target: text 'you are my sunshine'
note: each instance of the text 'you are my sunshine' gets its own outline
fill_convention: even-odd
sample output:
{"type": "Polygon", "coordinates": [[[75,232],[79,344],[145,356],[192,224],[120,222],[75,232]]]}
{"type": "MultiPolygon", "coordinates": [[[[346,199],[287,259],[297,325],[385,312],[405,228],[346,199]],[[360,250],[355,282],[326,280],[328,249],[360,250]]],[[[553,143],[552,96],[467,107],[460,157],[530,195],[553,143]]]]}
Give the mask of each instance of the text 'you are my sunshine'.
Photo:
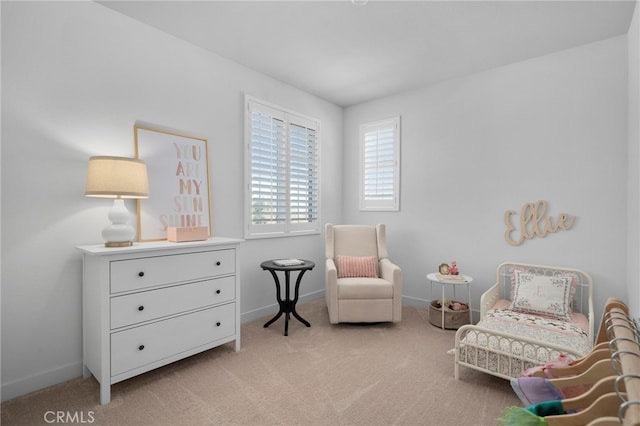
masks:
{"type": "Polygon", "coordinates": [[[206,156],[203,156],[203,147],[193,144],[181,144],[173,142],[176,157],[175,170],[176,192],[172,200],[174,214],[162,214],[159,219],[164,229],[168,227],[187,227],[206,226],[208,218],[205,209],[206,197],[208,197],[207,184],[202,176],[206,176],[206,156]]]}

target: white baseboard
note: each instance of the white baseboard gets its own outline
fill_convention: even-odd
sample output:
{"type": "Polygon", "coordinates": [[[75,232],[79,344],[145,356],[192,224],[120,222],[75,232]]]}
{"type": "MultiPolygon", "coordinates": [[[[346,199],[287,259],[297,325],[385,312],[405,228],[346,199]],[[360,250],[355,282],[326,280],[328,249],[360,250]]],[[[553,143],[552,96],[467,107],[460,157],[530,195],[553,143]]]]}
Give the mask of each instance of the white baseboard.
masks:
{"type": "MultiPolygon", "coordinates": [[[[82,376],[82,361],[76,362],[11,382],[3,384],[0,389],[0,394],[2,402],[64,382],[82,376]]],[[[241,322],[243,323],[266,317],[275,314],[278,310],[278,306],[275,302],[274,304],[247,312],[241,314],[241,322]]],[[[428,306],[428,301],[424,299],[411,297],[403,296],[403,304],[407,306],[418,307],[424,307],[428,306]]],[[[324,297],[324,289],[316,292],[306,294],[299,297],[298,303],[303,304],[324,297]]]]}
{"type": "MultiPolygon", "coordinates": [[[[7,383],[3,383],[0,388],[0,399],[2,402],[64,382],[82,376],[83,370],[82,361],[76,362],[7,383]]],[[[241,321],[242,323],[265,317],[274,314],[278,311],[278,304],[272,305],[241,314],[241,321]]],[[[301,295],[299,299],[298,303],[305,303],[325,296],[323,290],[317,292],[301,295]]]]}
{"type": "Polygon", "coordinates": [[[21,379],[1,385],[0,393],[2,402],[57,384],[82,376],[82,360],[74,363],[69,364],[21,379]]]}
{"type": "Polygon", "coordinates": [[[424,308],[426,309],[428,307],[429,301],[425,299],[407,296],[403,296],[402,298],[403,302],[403,306],[407,306],[420,308],[424,308]]]}

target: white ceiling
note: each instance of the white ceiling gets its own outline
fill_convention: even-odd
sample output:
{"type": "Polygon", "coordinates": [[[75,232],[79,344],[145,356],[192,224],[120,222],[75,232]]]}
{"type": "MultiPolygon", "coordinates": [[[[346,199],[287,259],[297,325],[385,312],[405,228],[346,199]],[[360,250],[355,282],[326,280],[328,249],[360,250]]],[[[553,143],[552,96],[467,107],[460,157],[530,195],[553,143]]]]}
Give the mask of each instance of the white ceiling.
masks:
{"type": "Polygon", "coordinates": [[[617,1],[538,0],[524,1],[370,1],[364,6],[355,5],[351,0],[323,1],[263,1],[99,1],[105,6],[208,50],[341,106],[347,106],[430,84],[627,33],[635,4],[635,0],[617,1]]]}

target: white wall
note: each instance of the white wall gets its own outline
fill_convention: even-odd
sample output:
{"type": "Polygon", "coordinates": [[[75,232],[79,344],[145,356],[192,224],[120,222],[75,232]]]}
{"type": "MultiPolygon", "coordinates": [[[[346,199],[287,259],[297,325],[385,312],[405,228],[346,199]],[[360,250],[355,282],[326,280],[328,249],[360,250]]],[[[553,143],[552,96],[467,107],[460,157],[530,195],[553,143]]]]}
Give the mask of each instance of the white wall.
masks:
{"type": "MultiPolygon", "coordinates": [[[[95,155],[134,156],[133,125],[137,120],[209,139],[214,231],[216,235],[243,238],[243,104],[244,92],[321,120],[322,157],[326,166],[322,171],[323,220],[340,221],[341,177],[332,170],[341,159],[342,109],[141,24],[94,2],[2,2],[2,277],[2,400],[81,375],[81,256],[74,246],[101,243],[100,231],[108,223],[107,212],[113,201],[83,197],[88,156],[95,155]]],[[[273,257],[300,257],[314,260],[321,266],[305,276],[301,292],[319,298],[324,287],[322,265],[324,254],[322,236],[315,236],[253,241],[243,244],[241,271],[243,320],[275,312],[275,287],[270,276],[259,268],[260,261],[273,257]]]]}
{"type": "Polygon", "coordinates": [[[629,292],[628,302],[631,311],[635,318],[640,317],[640,6],[637,1],[635,10],[628,34],[628,74],[629,96],[628,119],[628,156],[629,166],[628,199],[629,206],[628,213],[627,280],[629,292]]]}
{"type": "MultiPolygon", "coordinates": [[[[473,300],[492,283],[495,265],[506,259],[578,266],[594,276],[598,305],[609,295],[626,297],[625,281],[614,275],[625,268],[625,223],[633,224],[634,216],[627,218],[627,138],[627,95],[626,37],[611,39],[347,109],[342,109],[176,39],[91,2],[2,2],[2,223],[2,319],[2,400],[81,375],[81,260],[76,245],[100,243],[110,201],[83,198],[87,158],[92,155],[133,155],[133,125],[137,120],[209,138],[214,231],[218,235],[242,238],[243,100],[244,92],[322,120],[322,222],[387,223],[390,250],[404,270],[406,303],[426,304],[427,287],[424,275],[442,261],[457,260],[463,272],[474,275],[473,300]],[[403,139],[402,211],[398,213],[361,213],[357,211],[357,130],[360,122],[402,115],[403,139]],[[547,199],[553,217],[563,211],[578,216],[573,229],[511,247],[504,241],[503,213],[508,209],[519,210],[524,202],[547,199]],[[530,158],[541,166],[538,175],[522,166],[530,158]]],[[[257,266],[266,257],[297,256],[323,262],[322,236],[246,241],[241,268],[243,320],[253,319],[275,311],[272,280],[257,266]]],[[[320,266],[304,277],[303,292],[309,297],[320,296],[324,269],[320,266]]],[[[637,36],[628,46],[638,50],[637,36]]],[[[638,10],[633,23],[637,35],[638,10]]],[[[629,164],[638,168],[638,157],[629,164]]]]}
{"type": "Polygon", "coordinates": [[[627,179],[627,55],[626,36],[621,36],[443,83],[407,93],[348,108],[345,113],[345,164],[344,217],[347,222],[386,223],[391,256],[403,269],[405,303],[424,304],[428,296],[425,274],[436,269],[438,264],[456,259],[461,272],[473,276],[472,297],[476,304],[482,292],[495,282],[495,268],[500,262],[510,260],[541,264],[569,266],[586,270],[595,282],[595,303],[599,313],[607,296],[625,298],[627,179]],[[402,142],[401,211],[396,213],[358,212],[357,198],[358,124],[394,116],[401,115],[402,142]],[[547,200],[549,214],[554,217],[563,212],[577,216],[572,229],[529,240],[518,246],[509,245],[504,239],[505,227],[503,217],[506,210],[519,211],[523,203],[547,200]]]}

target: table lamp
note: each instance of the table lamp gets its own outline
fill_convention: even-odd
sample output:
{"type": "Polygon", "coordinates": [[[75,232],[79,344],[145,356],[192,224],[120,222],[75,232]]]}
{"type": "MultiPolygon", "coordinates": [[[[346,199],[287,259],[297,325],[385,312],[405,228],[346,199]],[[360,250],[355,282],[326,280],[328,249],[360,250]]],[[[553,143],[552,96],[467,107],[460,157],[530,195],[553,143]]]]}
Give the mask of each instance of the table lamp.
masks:
{"type": "Polygon", "coordinates": [[[135,232],[134,227],[128,224],[129,213],[124,203],[124,199],[148,198],[148,180],[146,164],[138,159],[108,156],[94,156],[89,159],[85,196],[91,197],[114,198],[114,203],[108,214],[111,224],[102,230],[102,236],[106,247],[120,247],[131,246],[135,232]]]}

